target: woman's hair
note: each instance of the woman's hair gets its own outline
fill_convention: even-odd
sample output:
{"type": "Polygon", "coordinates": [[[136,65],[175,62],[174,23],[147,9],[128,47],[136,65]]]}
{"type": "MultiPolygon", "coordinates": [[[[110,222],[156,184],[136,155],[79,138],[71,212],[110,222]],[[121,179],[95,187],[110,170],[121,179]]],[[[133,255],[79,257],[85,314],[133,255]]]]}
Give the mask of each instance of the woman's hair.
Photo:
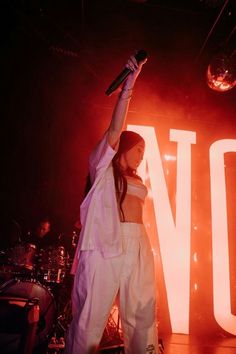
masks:
{"type": "Polygon", "coordinates": [[[127,181],[125,176],[130,176],[142,180],[137,174],[136,169],[132,169],[129,167],[124,171],[121,167],[119,161],[122,154],[128,151],[133,147],[140,142],[145,140],[138,134],[132,131],[123,131],[120,137],[119,147],[117,152],[112,161],[115,186],[117,199],[122,217],[122,221],[124,221],[124,215],[122,207],[122,204],[125,198],[127,191],[127,181]]]}
{"type": "MultiPolygon", "coordinates": [[[[144,142],[144,139],[138,134],[132,131],[123,131],[120,137],[119,146],[118,150],[112,160],[113,170],[117,200],[118,202],[123,222],[124,220],[124,215],[122,207],[122,204],[125,198],[127,191],[127,181],[125,176],[130,176],[141,180],[141,178],[137,175],[137,171],[128,167],[125,172],[121,167],[119,162],[121,155],[129,150],[133,147],[140,142],[144,142]]],[[[91,188],[91,179],[88,173],[86,180],[86,184],[84,193],[84,197],[86,196],[91,188]]]]}
{"type": "Polygon", "coordinates": [[[89,192],[92,186],[90,175],[88,172],[88,176],[87,174],[86,178],[84,191],[84,195],[83,197],[85,198],[89,192]]]}

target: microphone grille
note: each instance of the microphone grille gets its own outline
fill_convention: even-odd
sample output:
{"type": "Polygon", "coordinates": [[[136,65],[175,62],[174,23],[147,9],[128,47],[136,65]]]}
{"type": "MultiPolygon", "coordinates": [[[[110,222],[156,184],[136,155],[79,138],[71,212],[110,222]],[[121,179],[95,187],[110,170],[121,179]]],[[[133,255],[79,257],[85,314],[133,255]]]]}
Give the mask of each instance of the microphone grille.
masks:
{"type": "Polygon", "coordinates": [[[135,58],[136,59],[138,63],[143,60],[146,59],[148,54],[147,53],[145,50],[142,49],[140,50],[136,53],[135,58]]]}

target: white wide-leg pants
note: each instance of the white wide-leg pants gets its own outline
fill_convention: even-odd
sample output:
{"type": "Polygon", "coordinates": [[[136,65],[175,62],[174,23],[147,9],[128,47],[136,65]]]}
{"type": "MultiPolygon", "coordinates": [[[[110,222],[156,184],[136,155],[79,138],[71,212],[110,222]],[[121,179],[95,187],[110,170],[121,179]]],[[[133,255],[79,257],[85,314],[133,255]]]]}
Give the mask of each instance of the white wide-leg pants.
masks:
{"type": "Polygon", "coordinates": [[[121,223],[121,233],[123,248],[123,254],[117,257],[109,258],[104,258],[99,251],[82,251],[74,281],[74,285],[72,295],[72,304],[73,318],[68,331],[66,341],[66,354],[90,354],[95,353],[100,341],[113,304],[118,293],[119,297],[119,310],[124,338],[125,354],[158,354],[158,342],[156,320],[156,290],[153,255],[148,237],[143,225],[132,223],[121,223]]]}

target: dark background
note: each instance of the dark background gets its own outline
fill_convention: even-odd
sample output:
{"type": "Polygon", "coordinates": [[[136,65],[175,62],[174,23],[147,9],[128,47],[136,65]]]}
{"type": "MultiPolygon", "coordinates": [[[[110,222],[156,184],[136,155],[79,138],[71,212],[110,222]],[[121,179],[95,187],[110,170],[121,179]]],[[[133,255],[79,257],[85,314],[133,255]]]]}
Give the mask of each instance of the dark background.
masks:
{"type": "Polygon", "coordinates": [[[48,215],[53,221],[53,227],[59,232],[70,232],[78,216],[87,172],[88,154],[109,123],[116,94],[108,98],[104,93],[109,84],[121,70],[127,59],[136,49],[145,48],[149,54],[149,59],[136,85],[128,117],[128,123],[153,125],[163,121],[173,128],[201,125],[205,134],[214,131],[214,127],[223,132],[226,125],[229,138],[236,138],[236,101],[235,88],[223,94],[212,90],[206,84],[206,69],[213,56],[220,50],[230,53],[235,49],[236,1],[164,0],[131,1],[125,0],[56,0],[43,1],[37,0],[1,1],[1,108],[1,183],[1,238],[6,237],[7,225],[17,223],[24,233],[40,215],[48,215]],[[175,119],[175,112],[181,112],[181,117],[175,119]]]}

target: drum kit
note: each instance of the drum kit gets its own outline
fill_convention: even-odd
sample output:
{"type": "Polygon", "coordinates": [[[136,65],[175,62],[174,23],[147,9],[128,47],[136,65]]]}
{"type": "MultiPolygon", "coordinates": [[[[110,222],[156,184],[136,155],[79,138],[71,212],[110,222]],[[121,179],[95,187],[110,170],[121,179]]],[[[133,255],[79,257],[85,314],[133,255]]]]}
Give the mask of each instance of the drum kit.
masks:
{"type": "MultiPolygon", "coordinates": [[[[26,306],[31,301],[37,300],[39,311],[39,316],[36,333],[34,346],[39,348],[38,352],[32,351],[32,353],[43,353],[42,347],[49,343],[50,338],[54,335],[57,327],[60,327],[60,336],[63,337],[71,318],[70,294],[73,280],[70,274],[72,259],[64,246],[50,247],[38,250],[34,244],[28,243],[20,243],[15,246],[4,251],[0,251],[0,323],[5,325],[14,327],[16,322],[15,318],[19,319],[16,309],[16,305],[21,307],[26,306]]],[[[6,345],[2,342],[1,333],[5,331],[0,324],[0,353],[8,353],[6,349],[6,345]]],[[[23,328],[24,324],[23,318],[18,326],[23,328]]],[[[18,348],[14,350],[9,353],[18,353],[18,348]]],[[[75,246],[74,237],[73,239],[73,246],[75,246]]],[[[6,335],[4,335],[4,340],[6,339],[6,335]]]]}
{"type": "MultiPolygon", "coordinates": [[[[43,249],[39,249],[32,243],[20,243],[6,250],[0,252],[0,354],[40,354],[63,353],[63,349],[65,345],[65,333],[72,319],[71,300],[70,300],[73,281],[70,271],[76,246],[78,241],[78,235],[74,232],[69,238],[70,241],[66,248],[61,244],[54,247],[50,247],[43,249]],[[33,344],[27,346],[27,339],[23,350],[19,344],[19,337],[16,342],[11,334],[19,333],[27,324],[23,309],[28,310],[32,304],[34,309],[38,309],[38,315],[33,344]]],[[[122,337],[118,312],[117,307],[114,306],[109,317],[101,342],[101,346],[104,347],[122,343],[122,337]]],[[[35,319],[37,315],[33,309],[29,327],[32,327],[32,317],[35,319]]]]}

